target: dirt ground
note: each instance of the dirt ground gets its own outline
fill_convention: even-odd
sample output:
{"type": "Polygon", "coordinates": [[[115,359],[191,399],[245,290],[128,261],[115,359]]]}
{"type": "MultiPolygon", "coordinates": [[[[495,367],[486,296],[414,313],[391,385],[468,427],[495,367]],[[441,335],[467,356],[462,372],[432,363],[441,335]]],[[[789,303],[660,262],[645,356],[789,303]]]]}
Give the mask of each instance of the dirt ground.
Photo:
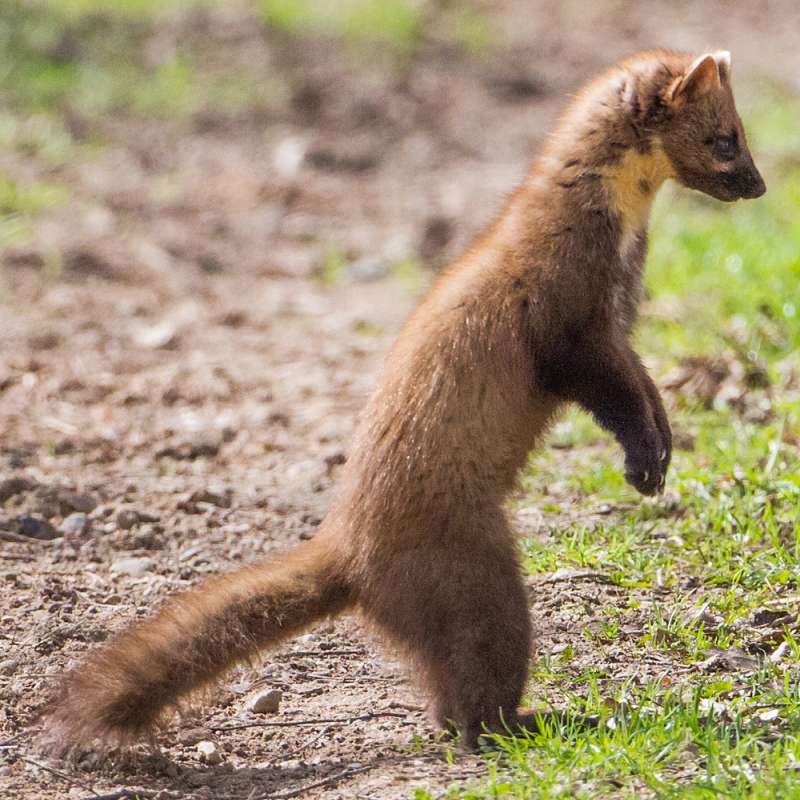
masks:
{"type": "MultiPolygon", "coordinates": [[[[73,199],[38,222],[32,240],[3,254],[0,312],[0,529],[10,534],[0,545],[0,795],[17,798],[123,796],[124,788],[159,798],[402,798],[421,785],[435,792],[483,775],[482,761],[469,755],[448,759],[446,749],[432,741],[422,698],[380,641],[351,618],[328,624],[226,678],[207,704],[163,730],[157,746],[100,762],[89,752],[73,766],[37,756],[28,726],[57,676],[85,652],[171,593],[238,564],[253,562],[314,534],[349,446],[349,436],[387,348],[415,299],[388,266],[411,256],[423,262],[422,284],[494,214],[525,169],[565,96],[601,65],[643,46],[730,47],[740,73],[799,76],[791,3],[771,3],[769,16],[746,4],[617,3],[598,14],[573,3],[507,1],[486,6],[504,45],[472,57],[431,40],[401,73],[351,68],[332,42],[303,47],[296,41],[256,34],[246,15],[231,7],[195,19],[196,35],[286,82],[287,97],[281,114],[197,115],[187,124],[109,118],[102,123],[109,147],[52,175],[18,154],[0,152],[0,166],[9,174],[66,182],[73,199]],[[258,688],[283,690],[280,710],[266,717],[246,710],[246,697],[258,688]],[[200,740],[214,741],[218,753],[204,761],[196,747],[200,740]],[[334,282],[323,280],[332,263],[341,264],[334,282]],[[52,253],[63,253],[54,275],[52,253]]],[[[558,574],[531,584],[532,610],[542,649],[557,652],[579,637],[580,626],[558,612],[564,595],[586,597],[587,613],[617,587],[593,585],[590,576],[558,574]]],[[[630,664],[612,647],[586,655],[622,670],[653,673],[672,668],[671,663],[630,664]]],[[[526,533],[536,532],[537,515],[533,507],[519,516],[526,533]]]]}

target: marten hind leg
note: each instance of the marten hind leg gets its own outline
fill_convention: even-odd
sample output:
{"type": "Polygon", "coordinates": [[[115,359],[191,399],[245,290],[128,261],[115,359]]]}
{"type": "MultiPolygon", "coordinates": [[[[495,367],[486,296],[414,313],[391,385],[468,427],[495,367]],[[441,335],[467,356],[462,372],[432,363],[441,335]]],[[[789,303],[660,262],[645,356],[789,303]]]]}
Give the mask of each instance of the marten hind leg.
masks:
{"type": "Polygon", "coordinates": [[[515,560],[508,560],[505,571],[486,569],[478,583],[471,586],[465,578],[475,567],[454,563],[454,576],[461,571],[461,594],[448,597],[439,606],[443,635],[421,654],[420,666],[434,700],[437,722],[445,729],[456,728],[466,746],[474,747],[483,731],[502,732],[513,728],[517,719],[517,711],[527,679],[531,647],[531,628],[525,592],[515,560]]]}
{"type": "Polygon", "coordinates": [[[456,549],[426,548],[424,553],[399,558],[381,584],[389,590],[378,615],[382,627],[406,649],[432,700],[435,719],[444,729],[456,729],[467,746],[474,747],[484,729],[500,732],[514,727],[517,717],[517,709],[526,683],[531,647],[531,629],[526,597],[514,546],[509,535],[494,537],[488,530],[484,538],[459,541],[456,549]],[[392,592],[392,575],[397,575],[401,583],[392,592]]]}

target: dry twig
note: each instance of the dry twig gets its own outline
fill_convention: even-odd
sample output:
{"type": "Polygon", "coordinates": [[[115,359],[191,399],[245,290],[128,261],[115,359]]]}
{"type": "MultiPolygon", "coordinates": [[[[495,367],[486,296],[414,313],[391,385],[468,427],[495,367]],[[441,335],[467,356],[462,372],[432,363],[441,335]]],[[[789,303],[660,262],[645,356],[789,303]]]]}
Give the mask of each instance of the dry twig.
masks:
{"type": "Polygon", "coordinates": [[[20,756],[21,760],[35,766],[60,778],[71,785],[80,787],[91,793],[93,799],[101,797],[92,787],[54,768],[50,767],[27,756],[20,756]]]}
{"type": "Polygon", "coordinates": [[[308,719],[288,721],[280,721],[266,722],[258,721],[211,727],[209,729],[214,732],[237,730],[255,727],[289,727],[311,725],[318,725],[335,723],[348,724],[358,721],[363,721],[381,717],[388,717],[405,718],[406,714],[388,711],[381,711],[350,717],[308,719]]]}
{"type": "Polygon", "coordinates": [[[313,789],[337,783],[341,780],[366,771],[372,769],[374,765],[367,765],[358,767],[347,769],[315,782],[295,789],[283,791],[271,794],[262,795],[258,800],[285,800],[289,798],[300,796],[313,789]]]}

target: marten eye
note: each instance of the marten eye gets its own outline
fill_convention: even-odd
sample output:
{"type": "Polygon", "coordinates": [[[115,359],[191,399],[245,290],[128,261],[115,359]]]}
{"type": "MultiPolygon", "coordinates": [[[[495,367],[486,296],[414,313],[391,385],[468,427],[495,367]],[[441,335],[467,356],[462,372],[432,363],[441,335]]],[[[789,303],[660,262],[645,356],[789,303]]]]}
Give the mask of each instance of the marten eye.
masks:
{"type": "Polygon", "coordinates": [[[732,160],[736,157],[738,150],[737,138],[735,134],[730,136],[726,135],[718,135],[713,138],[713,148],[714,154],[718,159],[726,161],[732,160]]]}

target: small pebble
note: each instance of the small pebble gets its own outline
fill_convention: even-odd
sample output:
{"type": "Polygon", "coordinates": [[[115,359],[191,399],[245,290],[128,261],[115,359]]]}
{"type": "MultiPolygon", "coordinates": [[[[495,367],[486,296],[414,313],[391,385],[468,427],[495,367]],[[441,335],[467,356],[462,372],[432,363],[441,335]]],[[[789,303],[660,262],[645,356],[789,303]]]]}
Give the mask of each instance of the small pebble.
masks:
{"type": "Polygon", "coordinates": [[[176,347],[179,341],[179,337],[176,325],[167,320],[160,323],[149,325],[140,329],[133,337],[136,344],[145,349],[170,349],[176,347]]]}
{"type": "Polygon", "coordinates": [[[132,557],[118,560],[113,563],[111,567],[111,571],[116,574],[134,577],[141,577],[155,568],[155,563],[152,559],[145,557],[132,557]]]}
{"type": "Polygon", "coordinates": [[[390,273],[392,266],[388,260],[369,257],[365,257],[352,262],[347,267],[347,276],[351,281],[358,282],[371,282],[382,278],[390,273]]]}
{"type": "Polygon", "coordinates": [[[260,691],[253,694],[247,702],[247,707],[255,713],[265,714],[278,712],[282,698],[282,691],[277,689],[260,691]]]}
{"type": "Polygon", "coordinates": [[[295,176],[299,171],[304,160],[307,148],[307,143],[304,137],[298,136],[289,136],[278,143],[273,152],[272,157],[272,165],[279,174],[287,178],[295,176]]]}
{"type": "Polygon", "coordinates": [[[189,501],[193,503],[202,502],[207,503],[222,508],[229,508],[231,505],[232,495],[232,491],[221,485],[217,484],[201,490],[196,491],[191,494],[189,501]]]}
{"type": "Polygon", "coordinates": [[[77,536],[82,535],[88,531],[91,526],[90,521],[86,513],[80,512],[75,512],[66,517],[59,527],[60,532],[67,536],[77,536]]]}
{"type": "Polygon", "coordinates": [[[31,516],[24,516],[17,519],[18,534],[35,539],[44,540],[52,540],[58,537],[58,533],[50,523],[43,519],[31,516]]]}
{"type": "Polygon", "coordinates": [[[31,490],[35,484],[31,481],[22,477],[14,477],[0,481],[0,504],[14,496],[31,490]]]}
{"type": "Polygon", "coordinates": [[[202,761],[210,765],[219,764],[222,760],[222,755],[214,742],[207,740],[198,742],[196,749],[202,761]]]}
{"type": "Polygon", "coordinates": [[[62,507],[72,511],[78,512],[89,513],[95,509],[97,505],[97,501],[92,496],[84,494],[80,494],[70,490],[60,490],[57,495],[58,500],[62,507]]]}
{"type": "Polygon", "coordinates": [[[117,528],[124,530],[129,530],[135,526],[140,520],[140,516],[138,512],[132,509],[123,509],[117,514],[116,521],[117,528]]]}

